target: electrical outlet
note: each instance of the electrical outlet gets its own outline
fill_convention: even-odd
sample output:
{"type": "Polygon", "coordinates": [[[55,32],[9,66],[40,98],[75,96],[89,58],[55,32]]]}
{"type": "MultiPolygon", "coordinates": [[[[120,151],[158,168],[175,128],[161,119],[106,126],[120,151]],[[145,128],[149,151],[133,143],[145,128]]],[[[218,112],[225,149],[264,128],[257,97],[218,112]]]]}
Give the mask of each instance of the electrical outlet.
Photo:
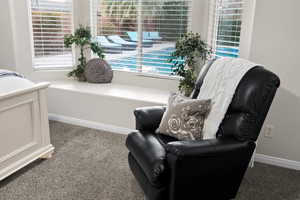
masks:
{"type": "Polygon", "coordinates": [[[273,133],[274,127],[273,125],[266,125],[265,127],[264,136],[267,138],[272,138],[273,137],[273,133]]]}

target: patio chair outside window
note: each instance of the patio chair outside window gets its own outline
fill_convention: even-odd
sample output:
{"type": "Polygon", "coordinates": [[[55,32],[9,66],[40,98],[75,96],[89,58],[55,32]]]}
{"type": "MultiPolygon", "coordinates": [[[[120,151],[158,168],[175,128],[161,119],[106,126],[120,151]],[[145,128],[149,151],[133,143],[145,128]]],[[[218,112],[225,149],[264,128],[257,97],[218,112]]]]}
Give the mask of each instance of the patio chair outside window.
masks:
{"type": "Polygon", "coordinates": [[[122,45],[110,42],[105,36],[96,36],[95,39],[98,44],[100,44],[101,47],[105,49],[103,50],[107,53],[121,53],[122,51],[122,45]]]}

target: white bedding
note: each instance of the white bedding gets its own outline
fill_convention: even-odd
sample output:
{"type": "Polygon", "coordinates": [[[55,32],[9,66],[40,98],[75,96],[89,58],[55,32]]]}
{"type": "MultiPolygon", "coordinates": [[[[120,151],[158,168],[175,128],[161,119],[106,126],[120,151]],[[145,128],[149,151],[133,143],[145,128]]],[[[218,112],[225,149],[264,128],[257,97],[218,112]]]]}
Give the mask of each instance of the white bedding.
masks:
{"type": "Polygon", "coordinates": [[[14,76],[9,76],[5,77],[1,77],[0,80],[0,95],[17,90],[29,88],[33,86],[34,84],[34,83],[26,79],[20,77],[14,76]]]}

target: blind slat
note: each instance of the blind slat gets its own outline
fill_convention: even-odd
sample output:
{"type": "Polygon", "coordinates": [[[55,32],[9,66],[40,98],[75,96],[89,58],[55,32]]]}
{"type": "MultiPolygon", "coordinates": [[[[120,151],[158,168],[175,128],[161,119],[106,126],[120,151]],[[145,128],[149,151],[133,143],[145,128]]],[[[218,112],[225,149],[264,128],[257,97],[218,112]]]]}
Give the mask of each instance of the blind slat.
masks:
{"type": "Polygon", "coordinates": [[[214,54],[218,57],[238,57],[239,55],[240,37],[242,24],[243,10],[244,0],[211,0],[210,25],[209,29],[211,36],[211,42],[213,49],[214,54]]]}
{"type": "Polygon", "coordinates": [[[138,44],[141,36],[141,46],[136,46],[131,50],[124,50],[124,44],[122,50],[118,49],[110,48],[106,41],[102,46],[106,52],[106,57],[114,69],[120,69],[128,71],[140,71],[148,73],[157,73],[167,75],[172,74],[173,67],[173,63],[170,64],[171,54],[175,49],[175,42],[184,34],[189,30],[191,19],[191,4],[192,0],[124,0],[120,1],[112,0],[92,0],[92,8],[93,34],[99,36],[104,36],[103,40],[107,39],[111,44],[119,44],[111,36],[113,35],[130,42],[134,41],[134,44],[138,44]],[[139,1],[141,5],[139,8],[139,1]],[[141,12],[141,15],[137,14],[141,12]]]}
{"type": "Polygon", "coordinates": [[[42,68],[71,67],[73,64],[73,59],[72,52],[71,48],[64,48],[64,36],[67,34],[71,34],[73,29],[72,25],[73,5],[73,0],[56,1],[50,0],[31,0],[32,28],[33,35],[34,55],[33,61],[34,67],[42,68]]]}

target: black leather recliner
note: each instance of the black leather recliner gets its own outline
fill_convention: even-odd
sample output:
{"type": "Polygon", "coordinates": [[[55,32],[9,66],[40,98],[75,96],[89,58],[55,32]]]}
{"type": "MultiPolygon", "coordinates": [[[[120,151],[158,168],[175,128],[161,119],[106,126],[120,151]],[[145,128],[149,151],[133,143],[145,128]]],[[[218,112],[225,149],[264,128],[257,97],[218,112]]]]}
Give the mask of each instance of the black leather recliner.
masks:
{"type": "MultiPolygon", "coordinates": [[[[126,141],[126,145],[130,152],[128,156],[129,163],[131,170],[144,192],[146,199],[153,200],[222,200],[235,198],[236,195],[255,148],[255,144],[277,89],[280,84],[279,78],[271,72],[261,67],[255,67],[247,72],[239,84],[229,108],[219,128],[216,139],[197,141],[178,141],[174,138],[156,133],[155,132],[159,125],[166,107],[151,107],[139,108],[134,111],[136,119],[136,127],[138,131],[129,134],[126,141]]],[[[201,74],[193,94],[194,99],[198,94],[205,74],[201,74]]]]}

